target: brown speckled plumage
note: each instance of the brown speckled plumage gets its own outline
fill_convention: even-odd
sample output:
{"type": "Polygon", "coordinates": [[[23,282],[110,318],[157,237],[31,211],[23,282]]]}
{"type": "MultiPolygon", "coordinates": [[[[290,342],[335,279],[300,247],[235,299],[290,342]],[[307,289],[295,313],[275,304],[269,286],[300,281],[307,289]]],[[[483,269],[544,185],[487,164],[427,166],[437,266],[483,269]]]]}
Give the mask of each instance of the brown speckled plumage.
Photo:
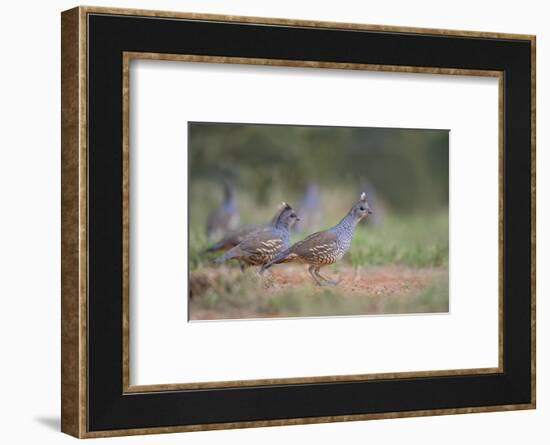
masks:
{"type": "Polygon", "coordinates": [[[243,239],[240,243],[233,247],[216,259],[216,263],[220,263],[230,259],[236,259],[248,265],[255,266],[262,265],[270,261],[277,255],[288,248],[290,236],[290,229],[295,222],[299,220],[294,210],[285,202],[277,217],[269,228],[251,233],[243,239]]]}
{"type": "Polygon", "coordinates": [[[310,235],[303,240],[298,242],[291,247],[288,255],[279,262],[300,261],[321,266],[332,264],[339,259],[339,253],[343,250],[338,248],[337,239],[337,235],[327,231],[322,231],[310,235]]]}
{"type": "Polygon", "coordinates": [[[277,254],[281,252],[284,248],[284,244],[282,238],[269,232],[261,232],[244,240],[239,244],[228,251],[227,254],[222,256],[224,260],[232,258],[237,258],[249,265],[261,265],[271,260],[277,254]]]}
{"type": "Polygon", "coordinates": [[[276,224],[281,212],[280,208],[268,224],[252,224],[244,225],[227,233],[223,238],[208,247],[204,252],[215,252],[221,250],[227,250],[236,246],[252,234],[273,229],[276,224]]]}
{"type": "Polygon", "coordinates": [[[204,252],[215,252],[221,250],[226,250],[236,246],[237,245],[242,242],[245,238],[253,233],[261,231],[269,228],[269,225],[246,225],[229,232],[225,237],[211,245],[204,252]]]}

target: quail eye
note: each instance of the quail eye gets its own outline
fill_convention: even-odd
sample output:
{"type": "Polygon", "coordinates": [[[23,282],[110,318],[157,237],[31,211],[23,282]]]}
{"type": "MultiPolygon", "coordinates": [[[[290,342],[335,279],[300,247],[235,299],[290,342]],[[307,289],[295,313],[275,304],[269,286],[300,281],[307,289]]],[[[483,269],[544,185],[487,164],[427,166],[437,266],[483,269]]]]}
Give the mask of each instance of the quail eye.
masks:
{"type": "Polygon", "coordinates": [[[362,205],[360,208],[361,211],[364,211],[365,209],[362,205]]]}

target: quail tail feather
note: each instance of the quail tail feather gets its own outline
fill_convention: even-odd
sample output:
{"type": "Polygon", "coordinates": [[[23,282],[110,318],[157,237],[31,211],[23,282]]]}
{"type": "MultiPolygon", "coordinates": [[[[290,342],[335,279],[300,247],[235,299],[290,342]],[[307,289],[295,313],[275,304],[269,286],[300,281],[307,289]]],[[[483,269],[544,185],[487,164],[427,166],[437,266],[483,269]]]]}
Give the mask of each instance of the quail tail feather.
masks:
{"type": "Polygon", "coordinates": [[[220,241],[215,243],[204,250],[203,249],[203,254],[214,252],[222,249],[225,245],[224,240],[222,240],[220,241]]]}
{"type": "Polygon", "coordinates": [[[242,255],[242,252],[239,246],[235,246],[216,258],[214,261],[215,264],[220,264],[228,260],[242,255]]]}
{"type": "Polygon", "coordinates": [[[261,272],[269,268],[273,265],[282,262],[288,257],[291,252],[290,249],[287,249],[282,252],[274,256],[273,259],[261,266],[261,272]]]}

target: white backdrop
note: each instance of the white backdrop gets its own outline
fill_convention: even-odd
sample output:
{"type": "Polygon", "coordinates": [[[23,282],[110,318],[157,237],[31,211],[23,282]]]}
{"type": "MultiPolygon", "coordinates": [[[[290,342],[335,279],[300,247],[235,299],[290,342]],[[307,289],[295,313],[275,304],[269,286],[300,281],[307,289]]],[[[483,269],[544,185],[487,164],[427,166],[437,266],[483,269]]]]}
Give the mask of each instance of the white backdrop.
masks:
{"type": "MultiPolygon", "coordinates": [[[[60,185],[59,168],[60,120],[59,115],[60,11],[74,6],[77,2],[66,0],[5,2],[0,20],[0,43],[3,55],[0,87],[2,128],[0,135],[0,292],[1,299],[0,322],[2,396],[0,402],[2,443],[75,443],[73,439],[58,433],[60,377],[59,242],[60,185]]],[[[546,444],[550,418],[550,361],[548,350],[550,335],[550,279],[547,271],[550,266],[549,234],[545,227],[550,227],[550,129],[541,123],[538,130],[538,267],[540,271],[538,281],[538,410],[532,411],[330,424],[108,439],[108,443],[240,444],[323,443],[383,443],[462,444],[473,441],[515,445],[527,441],[533,444],[546,444]]],[[[466,0],[443,5],[437,1],[414,1],[358,2],[354,0],[331,2],[201,0],[96,0],[90,3],[114,6],[370,23],[525,33],[536,33],[538,37],[538,123],[549,122],[550,36],[547,8],[543,1],[527,0],[523,2],[466,0]]]]}
{"type": "Polygon", "coordinates": [[[144,60],[130,61],[130,253],[130,304],[131,384],[176,383],[469,368],[498,367],[498,78],[478,77],[219,64],[144,60]],[[187,121],[196,121],[450,129],[450,313],[415,315],[243,321],[187,322],[187,121]]]}

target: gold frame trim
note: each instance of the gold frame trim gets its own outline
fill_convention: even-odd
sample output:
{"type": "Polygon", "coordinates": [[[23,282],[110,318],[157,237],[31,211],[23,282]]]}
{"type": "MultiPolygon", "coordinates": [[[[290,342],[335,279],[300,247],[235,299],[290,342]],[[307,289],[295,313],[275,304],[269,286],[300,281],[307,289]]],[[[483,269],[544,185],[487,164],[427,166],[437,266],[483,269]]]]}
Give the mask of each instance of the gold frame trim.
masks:
{"type": "Polygon", "coordinates": [[[502,405],[482,407],[461,408],[453,409],[441,409],[369,414],[332,416],[305,418],[294,418],[264,421],[236,422],[212,424],[166,427],[114,430],[94,432],[88,432],[81,438],[101,438],[134,435],[157,434],[161,434],[181,432],[193,432],[230,429],[237,429],[267,427],[314,424],[324,423],[345,422],[390,419],[465,414],[498,412],[501,411],[514,411],[534,409],[534,405],[530,404],[519,404],[515,405],[502,405]]]}
{"type": "Polygon", "coordinates": [[[87,69],[86,46],[87,39],[86,8],[75,8],[62,13],[62,28],[61,45],[62,59],[61,82],[62,86],[61,105],[61,185],[62,189],[61,212],[61,333],[61,431],[80,438],[87,437],[87,273],[87,98],[87,69]]]}
{"type": "MultiPolygon", "coordinates": [[[[62,322],[62,397],[62,431],[79,438],[109,437],[126,435],[306,424],[316,423],[472,413],[532,409],[536,407],[536,140],[536,39],[534,35],[423,28],[239,16],[101,7],[80,6],[62,13],[62,169],[62,322]],[[530,41],[532,51],[531,78],[531,209],[532,213],[531,232],[531,325],[532,329],[531,350],[531,402],[526,404],[385,413],[364,415],[339,416],[167,427],[87,432],[87,325],[86,261],[87,255],[87,199],[86,131],[87,15],[90,13],[154,17],[311,27],[384,31],[406,33],[522,40],[530,41]]],[[[326,381],[343,380],[405,377],[502,372],[502,285],[499,279],[499,367],[468,370],[428,371],[417,373],[390,373],[353,376],[312,377],[310,381],[326,381]]],[[[483,75],[499,77],[499,150],[502,151],[502,116],[503,110],[502,73],[470,70],[446,70],[422,67],[411,68],[374,65],[341,64],[340,69],[364,69],[395,72],[422,72],[436,74],[483,75]]],[[[181,385],[129,385],[129,343],[123,345],[124,368],[123,385],[128,392],[182,389],[181,385]]],[[[278,66],[306,66],[320,68],[334,68],[320,62],[284,62],[278,66]]],[[[127,314],[128,305],[127,256],[124,260],[124,313],[127,314]]],[[[502,179],[499,188],[499,248],[502,242],[502,179]]],[[[250,59],[212,58],[215,63],[250,63],[250,59]]],[[[123,127],[125,137],[124,162],[128,162],[128,122],[125,117],[123,127]]],[[[129,110],[128,93],[128,79],[125,74],[123,86],[125,112],[129,110]]],[[[148,58],[172,60],[171,56],[133,53],[148,58]]],[[[123,225],[125,233],[129,230],[128,211],[125,205],[123,225]]],[[[123,199],[129,199],[127,175],[123,185],[123,199]]],[[[128,318],[123,321],[123,334],[126,339],[129,332],[128,318]]],[[[502,277],[502,250],[500,249],[499,278],[502,277]]],[[[129,247],[127,238],[123,240],[123,249],[128,252],[129,247]]],[[[130,55],[124,55],[126,70],[130,55]]],[[[203,387],[212,381],[194,384],[203,387]]],[[[502,173],[502,155],[498,166],[502,173]]],[[[240,387],[242,382],[225,382],[225,384],[235,383],[240,387]]],[[[264,380],[265,384],[273,383],[275,380],[264,380]]],[[[221,382],[214,382],[218,387],[221,382]]]]}

